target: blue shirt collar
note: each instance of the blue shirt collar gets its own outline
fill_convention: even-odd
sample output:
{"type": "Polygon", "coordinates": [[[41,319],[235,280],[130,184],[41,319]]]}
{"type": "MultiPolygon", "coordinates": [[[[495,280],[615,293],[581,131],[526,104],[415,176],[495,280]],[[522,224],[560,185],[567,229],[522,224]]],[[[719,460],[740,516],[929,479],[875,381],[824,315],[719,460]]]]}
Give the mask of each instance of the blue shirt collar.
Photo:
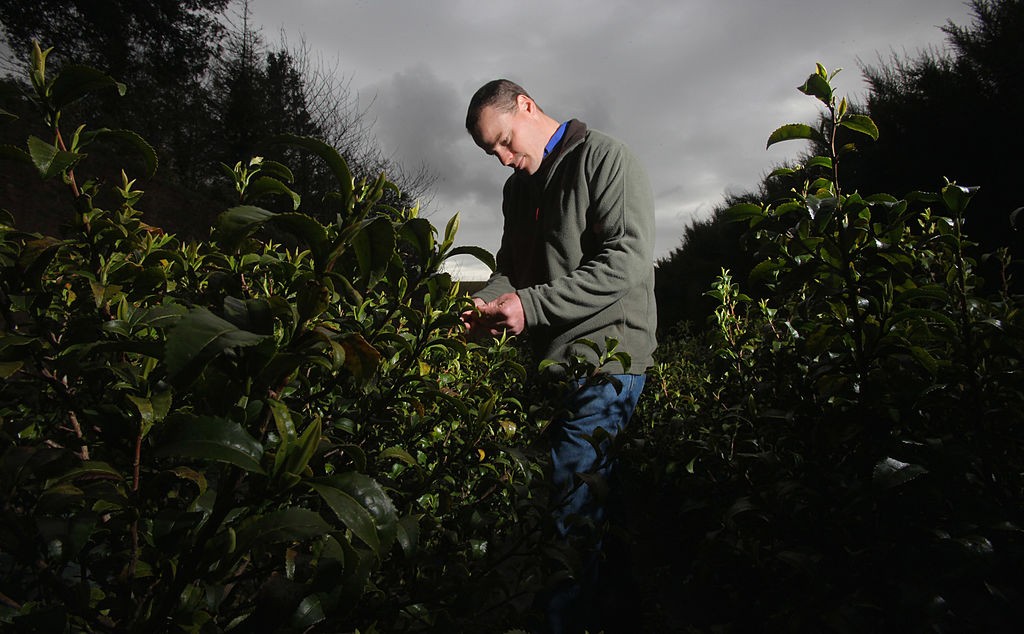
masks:
{"type": "Polygon", "coordinates": [[[563,136],[568,122],[567,121],[562,123],[551,137],[544,150],[543,157],[546,157],[557,145],[563,136]]]}

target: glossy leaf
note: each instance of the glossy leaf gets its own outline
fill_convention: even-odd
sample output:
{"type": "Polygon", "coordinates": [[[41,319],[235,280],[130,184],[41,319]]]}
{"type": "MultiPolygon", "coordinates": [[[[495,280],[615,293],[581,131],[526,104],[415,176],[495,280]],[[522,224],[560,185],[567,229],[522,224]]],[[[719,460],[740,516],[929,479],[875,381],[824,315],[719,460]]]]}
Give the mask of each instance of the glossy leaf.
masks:
{"type": "Polygon", "coordinates": [[[269,302],[262,298],[242,300],[234,297],[225,297],[224,302],[224,318],[240,329],[263,335],[269,335],[273,333],[274,323],[274,316],[269,302]]]}
{"type": "Polygon", "coordinates": [[[29,154],[33,163],[43,178],[48,179],[64,173],[73,167],[87,155],[79,153],[69,152],[60,150],[52,144],[48,143],[32,135],[28,141],[29,154]]]}
{"type": "Polygon", "coordinates": [[[212,460],[232,464],[247,471],[262,474],[264,471],[261,465],[263,450],[261,443],[250,435],[237,423],[209,416],[196,416],[184,414],[175,414],[168,417],[154,454],[159,457],[168,457],[172,456],[189,459],[212,460]]]}
{"type": "Polygon", "coordinates": [[[966,208],[977,188],[971,188],[955,185],[957,184],[949,184],[942,189],[941,194],[942,199],[947,209],[954,214],[959,215],[964,213],[966,208]]]}
{"type": "Polygon", "coordinates": [[[861,115],[851,114],[842,119],[839,123],[840,126],[862,133],[870,137],[874,140],[877,140],[879,133],[877,126],[869,116],[865,115],[861,115]]]}
{"type": "Polygon", "coordinates": [[[891,457],[887,457],[876,464],[872,474],[872,479],[875,484],[884,488],[891,488],[900,486],[909,482],[928,472],[925,468],[919,465],[906,463],[891,457]]]}
{"type": "Polygon", "coordinates": [[[383,557],[387,550],[397,537],[397,516],[392,502],[379,484],[363,474],[351,472],[330,478],[308,483],[310,487],[320,495],[339,519],[364,543],[371,548],[378,557],[383,557]]]}
{"type": "Polygon", "coordinates": [[[803,93],[816,98],[827,106],[832,104],[833,94],[832,88],[827,78],[822,76],[821,72],[810,75],[803,85],[798,88],[803,93]]]}
{"type": "Polygon", "coordinates": [[[235,325],[216,315],[205,308],[200,307],[194,309],[181,319],[170,330],[167,337],[165,358],[169,376],[176,378],[186,373],[194,373],[187,379],[195,379],[194,374],[213,358],[221,354],[226,350],[254,346],[264,341],[269,335],[259,334],[240,329],[235,325]]]}
{"type": "Polygon", "coordinates": [[[79,65],[67,65],[62,68],[57,76],[53,79],[48,92],[55,109],[62,109],[67,105],[91,93],[101,89],[114,88],[122,97],[126,92],[126,86],[104,73],[91,67],[79,65]]]}
{"type": "Polygon", "coordinates": [[[274,195],[286,197],[291,200],[292,209],[298,209],[301,202],[301,197],[284,183],[276,178],[272,178],[268,176],[260,176],[248,184],[245,189],[245,201],[251,203],[257,201],[261,198],[274,195]]]}
{"type": "Polygon", "coordinates": [[[250,548],[254,546],[314,539],[325,535],[331,531],[331,527],[317,512],[303,508],[285,508],[245,520],[237,529],[239,547],[250,548]]]}
{"type": "Polygon", "coordinates": [[[488,251],[481,247],[469,245],[464,245],[452,249],[444,255],[446,260],[453,257],[463,255],[471,255],[485,265],[492,273],[496,268],[496,263],[493,255],[488,251]]]}
{"type": "Polygon", "coordinates": [[[833,162],[831,158],[823,156],[814,156],[805,163],[806,167],[821,167],[830,170],[833,168],[833,162]]]}
{"type": "Polygon", "coordinates": [[[238,206],[227,210],[218,217],[217,226],[217,238],[230,248],[235,248],[246,237],[274,215],[272,212],[258,207],[250,206],[238,206]]]}
{"type": "Polygon", "coordinates": [[[318,447],[322,436],[322,427],[320,419],[316,418],[308,425],[301,435],[290,447],[285,465],[286,472],[297,475],[302,474],[306,469],[308,464],[318,447]]]}
{"type": "Polygon", "coordinates": [[[34,165],[32,157],[28,152],[19,148],[9,145],[0,145],[0,159],[12,161],[29,165],[34,165]]]}
{"type": "Polygon", "coordinates": [[[389,264],[395,251],[395,234],[390,221],[384,218],[377,218],[365,224],[352,240],[364,286],[368,288],[373,286],[380,280],[389,264]]]}
{"type": "Polygon", "coordinates": [[[114,140],[130,146],[138,152],[143,159],[146,170],[145,176],[153,176],[156,172],[159,164],[157,154],[153,147],[138,134],[130,130],[118,129],[108,129],[104,128],[99,130],[84,132],[80,135],[81,141],[78,147],[83,147],[97,140],[114,140]]]}
{"type": "Polygon", "coordinates": [[[289,624],[298,631],[306,631],[313,626],[324,620],[326,616],[321,599],[318,595],[315,594],[304,597],[293,614],[289,624]]]}
{"type": "Polygon", "coordinates": [[[308,215],[300,213],[281,213],[274,215],[267,219],[267,223],[290,232],[316,251],[322,248],[327,239],[326,229],[320,223],[308,215]]]}
{"type": "Polygon", "coordinates": [[[420,540],[420,532],[419,517],[412,515],[406,515],[401,518],[397,525],[397,540],[402,550],[407,556],[411,556],[417,552],[420,540]]]}
{"type": "Polygon", "coordinates": [[[731,222],[742,221],[762,217],[764,212],[763,208],[759,205],[751,203],[739,203],[728,208],[724,213],[724,217],[731,222]]]}
{"type": "Polygon", "coordinates": [[[419,255],[424,256],[432,252],[434,248],[434,231],[433,227],[427,219],[416,217],[408,220],[403,223],[400,229],[399,233],[402,239],[413,245],[419,255]]]}
{"type": "Polygon", "coordinates": [[[342,200],[346,202],[351,201],[351,197],[354,190],[354,182],[347,164],[334,148],[315,138],[288,134],[275,137],[272,142],[284,143],[302,148],[315,154],[325,162],[337,180],[342,200]]]}
{"type": "Polygon", "coordinates": [[[819,131],[806,124],[788,124],[780,127],[773,132],[769,137],[766,147],[770,147],[777,143],[790,140],[810,140],[823,143],[824,139],[819,131]]]}

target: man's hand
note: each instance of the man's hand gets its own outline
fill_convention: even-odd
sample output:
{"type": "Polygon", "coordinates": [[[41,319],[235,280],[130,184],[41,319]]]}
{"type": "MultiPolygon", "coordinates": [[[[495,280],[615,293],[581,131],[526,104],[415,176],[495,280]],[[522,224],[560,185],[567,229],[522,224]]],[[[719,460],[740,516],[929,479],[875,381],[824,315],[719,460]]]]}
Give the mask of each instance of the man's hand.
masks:
{"type": "Polygon", "coordinates": [[[489,325],[489,331],[491,335],[500,335],[504,330],[513,335],[522,334],[526,326],[524,312],[520,297],[515,293],[507,293],[500,296],[491,302],[480,307],[481,318],[489,325]]]}
{"type": "Polygon", "coordinates": [[[480,338],[484,333],[484,328],[481,324],[479,311],[486,303],[478,297],[473,298],[474,308],[463,312],[460,316],[462,322],[466,328],[469,335],[473,338],[480,338]]]}
{"type": "Polygon", "coordinates": [[[505,332],[511,335],[521,334],[526,328],[525,317],[521,301],[517,293],[507,293],[500,296],[491,302],[485,304],[480,298],[474,298],[475,310],[464,312],[461,317],[471,337],[480,337],[485,335],[498,336],[505,332]]]}

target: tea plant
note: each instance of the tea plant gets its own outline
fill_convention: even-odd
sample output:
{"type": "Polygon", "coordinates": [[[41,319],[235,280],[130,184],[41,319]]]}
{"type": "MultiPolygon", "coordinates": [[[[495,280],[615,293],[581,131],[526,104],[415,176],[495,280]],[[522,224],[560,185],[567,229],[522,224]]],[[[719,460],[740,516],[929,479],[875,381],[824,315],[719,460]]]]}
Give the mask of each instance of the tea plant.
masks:
{"type": "Polygon", "coordinates": [[[1019,500],[1024,488],[1019,467],[1024,447],[1021,298],[977,275],[975,250],[964,232],[973,190],[949,181],[938,191],[866,195],[842,188],[842,160],[858,141],[879,135],[872,121],[835,97],[830,74],[820,64],[799,90],[821,102],[828,116],[822,129],[791,123],[773,132],[767,144],[796,139],[811,140],[823,152],[773,175],[792,184],[789,195],[766,204],[740,204],[728,211],[734,220],[747,223],[759,263],[752,274],[770,290],[762,302],[743,295],[725,272],[711,292],[719,302],[708,335],[669,341],[653,376],[662,389],[641,404],[646,426],[631,451],[635,489],[657,491],[636,507],[635,529],[666,545],[649,559],[652,598],[677,597],[648,607],[652,623],[705,630],[830,631],[1009,631],[1020,620],[1021,562],[1024,555],[1019,500]]]}
{"type": "Polygon", "coordinates": [[[185,242],[142,221],[144,193],[127,173],[113,187],[89,177],[85,150],[101,137],[129,142],[152,172],[158,165],[152,149],[131,131],[63,129],[65,107],[96,90],[126,88],[97,70],[68,65],[55,74],[45,67],[48,51],[35,47],[30,94],[50,129],[51,139],[29,138],[26,149],[4,148],[3,157],[33,164],[44,178],[61,179],[68,189],[67,226],[59,237],[20,232],[7,212],[0,223],[0,446],[0,621],[21,631],[457,631],[469,623],[505,625],[517,618],[519,596],[539,583],[529,555],[537,532],[538,463],[515,446],[527,446],[545,421],[527,414],[519,398],[528,388],[519,355],[505,340],[482,346],[465,342],[458,314],[471,305],[441,266],[447,257],[468,252],[491,264],[490,256],[476,247],[454,247],[457,216],[440,232],[414,209],[392,209],[380,201],[393,186],[383,175],[371,182],[354,182],[342,157],[317,139],[286,136],[276,140],[325,160],[339,188],[324,195],[336,218],[326,225],[304,214],[287,166],[259,157],[225,168],[239,203],[222,214],[209,241],[185,242]],[[258,205],[270,196],[285,200],[293,210],[274,214],[258,205]]]}

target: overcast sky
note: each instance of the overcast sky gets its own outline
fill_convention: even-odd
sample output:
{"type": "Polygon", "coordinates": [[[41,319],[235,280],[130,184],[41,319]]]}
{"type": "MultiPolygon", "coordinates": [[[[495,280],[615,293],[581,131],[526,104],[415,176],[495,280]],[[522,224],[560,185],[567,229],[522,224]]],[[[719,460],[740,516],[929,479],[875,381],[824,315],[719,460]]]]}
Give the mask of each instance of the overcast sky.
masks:
{"type": "MultiPolygon", "coordinates": [[[[855,99],[865,92],[860,66],[947,46],[939,27],[950,20],[962,26],[971,23],[969,7],[960,0],[584,0],[492,2],[481,0],[250,0],[253,19],[269,44],[276,44],[282,31],[291,44],[304,40],[314,54],[335,67],[374,122],[373,132],[384,151],[410,170],[424,164],[436,178],[426,215],[440,228],[458,211],[462,222],[457,242],[497,250],[501,230],[500,187],[511,171],[478,149],[464,130],[465,107],[478,86],[499,76],[519,82],[555,119],[577,118],[626,142],[647,167],[655,194],[658,234],[655,257],[662,259],[681,244],[683,227],[713,210],[725,193],[754,189],[769,169],[804,149],[796,141],[764,149],[768,134],[784,123],[814,121],[817,102],[795,91],[819,61],[830,70],[844,68],[835,83],[839,93],[855,99]]],[[[487,271],[462,258],[453,268],[457,278],[482,279],[487,271]]]]}

